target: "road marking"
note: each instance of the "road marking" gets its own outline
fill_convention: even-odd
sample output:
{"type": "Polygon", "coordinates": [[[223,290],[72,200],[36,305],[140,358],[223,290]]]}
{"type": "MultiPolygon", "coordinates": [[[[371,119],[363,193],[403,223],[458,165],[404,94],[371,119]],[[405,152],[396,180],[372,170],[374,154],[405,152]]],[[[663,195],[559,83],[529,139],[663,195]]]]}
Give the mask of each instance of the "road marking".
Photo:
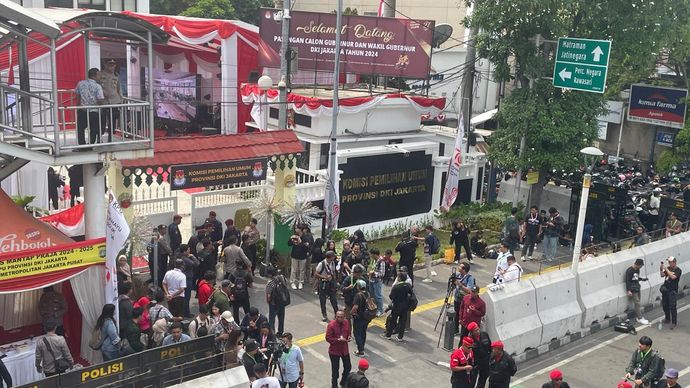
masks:
{"type": "Polygon", "coordinates": [[[318,352],[312,348],[305,348],[305,351],[315,358],[325,363],[330,363],[330,359],[318,352]]]}
{"type": "Polygon", "coordinates": [[[374,354],[378,356],[391,363],[395,363],[398,361],[397,360],[393,358],[380,349],[369,344],[366,344],[365,347],[374,352],[371,354],[374,354]]]}
{"type": "Polygon", "coordinates": [[[302,339],[295,341],[295,342],[298,346],[303,347],[309,346],[320,342],[325,341],[325,333],[321,333],[313,336],[302,339]]]}
{"type": "MultiPolygon", "coordinates": [[[[529,375],[516,380],[510,384],[514,388],[520,388],[519,384],[523,383],[536,377],[542,375],[547,374],[552,370],[567,364],[580,358],[588,354],[603,348],[611,344],[624,338],[629,337],[629,333],[624,333],[585,350],[574,355],[559,362],[532,373],[529,375]]],[[[660,317],[647,324],[642,326],[637,329],[638,333],[653,326],[660,321],[664,319],[664,317],[660,317]]],[[[679,309],[678,308],[678,313],[690,309],[690,305],[686,305],[679,309]]]]}

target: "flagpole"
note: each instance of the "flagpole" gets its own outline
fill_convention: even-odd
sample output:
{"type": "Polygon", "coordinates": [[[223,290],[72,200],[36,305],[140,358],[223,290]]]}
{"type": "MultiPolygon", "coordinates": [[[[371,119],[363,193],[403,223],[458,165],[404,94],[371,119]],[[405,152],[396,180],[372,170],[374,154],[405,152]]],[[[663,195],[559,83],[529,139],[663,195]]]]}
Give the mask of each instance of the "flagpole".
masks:
{"type": "Polygon", "coordinates": [[[343,4],[343,0],[338,0],[337,4],[336,17],[335,58],[334,56],[333,93],[332,123],[330,137],[330,144],[328,168],[328,180],[326,201],[325,206],[327,221],[327,235],[330,236],[331,232],[336,228],[340,209],[339,198],[338,160],[337,159],[337,125],[339,109],[339,100],[338,96],[340,65],[340,54],[343,4]]]}

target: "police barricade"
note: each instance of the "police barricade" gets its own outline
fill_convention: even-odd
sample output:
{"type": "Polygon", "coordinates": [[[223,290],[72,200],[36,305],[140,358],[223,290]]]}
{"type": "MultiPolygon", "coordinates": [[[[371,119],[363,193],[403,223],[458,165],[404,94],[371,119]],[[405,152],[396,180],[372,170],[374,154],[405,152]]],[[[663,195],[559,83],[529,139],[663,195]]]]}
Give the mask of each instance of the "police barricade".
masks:
{"type": "Polygon", "coordinates": [[[207,336],[201,338],[157,348],[99,364],[76,370],[26,385],[26,387],[46,388],[59,387],[64,388],[79,387],[83,388],[98,387],[163,387],[212,373],[218,368],[213,354],[214,346],[214,336],[207,336]]]}
{"type": "Polygon", "coordinates": [[[576,278],[568,267],[560,270],[546,273],[530,279],[535,289],[537,313],[542,325],[541,344],[547,344],[553,341],[577,332],[581,331],[582,310],[577,300],[576,278]]]}
{"type": "Polygon", "coordinates": [[[667,265],[667,257],[672,256],[677,257],[680,266],[682,256],[687,256],[690,251],[690,245],[685,242],[685,233],[663,239],[650,244],[643,245],[641,248],[645,255],[645,265],[642,272],[649,280],[646,282],[641,282],[641,303],[653,303],[661,300],[661,295],[660,288],[664,280],[660,274],[660,264],[667,265]]]}
{"type": "Polygon", "coordinates": [[[517,354],[523,353],[530,349],[535,349],[540,345],[542,330],[541,322],[537,314],[537,306],[534,286],[528,280],[504,285],[504,287],[484,294],[484,299],[486,303],[486,328],[491,338],[499,339],[504,343],[506,351],[517,354]]]}
{"type": "MultiPolygon", "coordinates": [[[[645,259],[645,252],[639,247],[635,247],[624,251],[606,255],[611,263],[612,267],[614,287],[611,291],[617,296],[617,303],[616,314],[622,314],[628,311],[634,311],[634,307],[632,303],[632,299],[628,297],[625,280],[625,275],[627,271],[634,263],[636,259],[645,259]]],[[[645,265],[640,271],[640,277],[643,278],[647,265],[645,260],[645,265]]],[[[651,303],[648,299],[643,299],[641,296],[640,300],[643,305],[651,303]]],[[[640,282],[640,286],[645,286],[644,282],[640,282]]]]}
{"type": "Polygon", "coordinates": [[[597,323],[601,323],[607,318],[617,315],[618,297],[616,290],[620,287],[621,280],[613,277],[612,265],[607,255],[604,256],[596,257],[580,263],[577,277],[578,287],[578,297],[583,312],[582,327],[587,328],[597,323]]]}

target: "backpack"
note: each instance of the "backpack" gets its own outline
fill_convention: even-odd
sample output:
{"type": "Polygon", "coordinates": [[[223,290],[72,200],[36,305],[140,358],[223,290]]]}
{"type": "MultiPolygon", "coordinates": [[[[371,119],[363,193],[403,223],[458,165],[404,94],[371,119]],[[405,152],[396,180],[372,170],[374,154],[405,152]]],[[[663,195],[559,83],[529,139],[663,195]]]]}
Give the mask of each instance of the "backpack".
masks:
{"type": "Polygon", "coordinates": [[[377,313],[378,311],[376,302],[374,298],[369,296],[366,292],[360,292],[361,298],[364,302],[364,305],[359,307],[362,309],[360,315],[367,320],[370,321],[377,317],[377,313]]]}
{"type": "Polygon", "coordinates": [[[195,318],[196,326],[196,334],[197,338],[207,336],[209,332],[208,328],[206,323],[202,326],[199,325],[201,324],[197,318],[195,318]]]}
{"type": "Polygon", "coordinates": [[[271,301],[275,303],[278,306],[286,306],[290,304],[290,294],[287,285],[282,276],[278,276],[274,286],[271,293],[271,301]]]}
{"type": "Polygon", "coordinates": [[[415,291],[410,290],[408,297],[408,307],[410,311],[414,311],[417,308],[418,304],[418,300],[414,292],[415,291]]]}
{"type": "Polygon", "coordinates": [[[436,254],[439,252],[440,248],[440,241],[436,235],[432,233],[432,239],[431,243],[429,247],[429,254],[436,254]]]}
{"type": "Polygon", "coordinates": [[[244,299],[248,298],[247,282],[245,276],[244,272],[239,276],[235,276],[234,288],[233,286],[235,299],[244,299]]]}
{"type": "Polygon", "coordinates": [[[658,360],[657,367],[653,377],[654,381],[658,381],[662,379],[664,377],[665,367],[665,359],[659,355],[658,350],[655,354],[658,360]]]}
{"type": "Polygon", "coordinates": [[[103,340],[101,330],[99,329],[94,328],[91,333],[91,335],[88,344],[89,347],[94,350],[99,350],[103,344],[103,340]]]}
{"type": "Polygon", "coordinates": [[[513,240],[518,240],[519,238],[519,226],[516,220],[512,218],[508,220],[506,225],[507,231],[508,236],[513,240]]]}
{"type": "Polygon", "coordinates": [[[385,271],[382,280],[387,282],[388,281],[392,280],[395,276],[395,272],[394,267],[388,260],[384,260],[385,262],[385,271]]]}
{"type": "Polygon", "coordinates": [[[369,386],[369,382],[365,375],[355,372],[353,372],[348,380],[347,388],[368,388],[369,386]]]}

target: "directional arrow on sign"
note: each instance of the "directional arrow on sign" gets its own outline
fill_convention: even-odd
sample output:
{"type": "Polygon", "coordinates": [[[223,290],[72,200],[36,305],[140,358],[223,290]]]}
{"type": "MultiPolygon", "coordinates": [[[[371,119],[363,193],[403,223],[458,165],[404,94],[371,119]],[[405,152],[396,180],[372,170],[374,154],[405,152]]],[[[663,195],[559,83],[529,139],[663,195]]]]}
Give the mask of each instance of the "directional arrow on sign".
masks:
{"type": "Polygon", "coordinates": [[[604,53],[600,46],[597,46],[592,52],[594,59],[595,62],[599,62],[601,57],[604,53]]]}
{"type": "Polygon", "coordinates": [[[566,69],[564,68],[558,73],[560,77],[564,82],[566,79],[570,79],[572,75],[572,72],[566,71],[566,69]]]}

